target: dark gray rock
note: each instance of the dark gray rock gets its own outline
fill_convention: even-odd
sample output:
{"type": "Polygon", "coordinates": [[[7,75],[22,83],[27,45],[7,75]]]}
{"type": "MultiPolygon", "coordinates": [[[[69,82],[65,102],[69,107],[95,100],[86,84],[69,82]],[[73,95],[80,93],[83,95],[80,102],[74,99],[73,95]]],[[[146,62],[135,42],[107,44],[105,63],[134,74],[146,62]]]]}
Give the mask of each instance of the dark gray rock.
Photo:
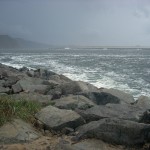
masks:
{"type": "Polygon", "coordinates": [[[18,70],[21,72],[26,72],[30,70],[26,67],[23,67],[18,70]]]}
{"type": "Polygon", "coordinates": [[[140,96],[134,104],[134,106],[139,107],[140,107],[146,110],[146,109],[150,109],[150,97],[144,96],[140,96]]]}
{"type": "Polygon", "coordinates": [[[148,110],[147,110],[142,114],[144,115],[141,115],[139,122],[146,123],[146,124],[150,124],[150,109],[148,110]]]}
{"type": "Polygon", "coordinates": [[[71,109],[73,110],[78,109],[85,110],[94,106],[96,105],[92,102],[92,101],[85,97],[81,95],[68,95],[70,96],[59,98],[61,99],[54,100],[55,104],[55,106],[61,109],[71,109]]]}
{"type": "Polygon", "coordinates": [[[0,87],[0,93],[5,93],[10,94],[11,93],[11,89],[9,88],[0,87]]]}
{"type": "Polygon", "coordinates": [[[34,77],[34,70],[29,70],[25,73],[30,77],[34,77]]]}
{"type": "Polygon", "coordinates": [[[24,121],[17,119],[16,119],[11,122],[7,123],[1,127],[0,128],[0,144],[5,144],[22,143],[29,142],[34,140],[40,137],[41,136],[38,132],[33,129],[31,125],[24,122],[24,121]]]}
{"type": "Polygon", "coordinates": [[[48,82],[38,78],[26,77],[22,79],[17,82],[17,84],[20,84],[21,88],[22,86],[23,91],[30,92],[36,92],[42,94],[47,94],[52,87],[50,84],[48,86],[48,82]]]}
{"type": "Polygon", "coordinates": [[[62,93],[63,95],[72,94],[77,94],[81,92],[86,92],[99,91],[97,90],[99,89],[94,86],[88,83],[80,81],[73,81],[71,82],[65,83],[60,85],[61,90],[62,88],[62,93]]]}
{"type": "Polygon", "coordinates": [[[119,104],[108,104],[105,106],[101,105],[92,107],[93,108],[88,109],[80,114],[81,115],[82,115],[84,119],[88,122],[101,119],[106,118],[119,118],[121,119],[134,121],[139,122],[141,119],[142,114],[143,116],[144,110],[137,107],[135,107],[131,105],[123,104],[125,105],[119,104]]]}
{"type": "Polygon", "coordinates": [[[12,92],[15,94],[20,92],[23,91],[23,90],[19,83],[12,85],[12,92]]]}
{"type": "Polygon", "coordinates": [[[51,77],[50,76],[57,74],[55,73],[54,72],[43,69],[38,69],[34,71],[34,77],[35,77],[47,80],[51,77]]]}
{"type": "Polygon", "coordinates": [[[122,104],[123,103],[128,103],[126,104],[134,103],[135,102],[134,98],[131,94],[127,93],[124,92],[116,89],[111,89],[113,88],[109,89],[104,88],[100,90],[106,93],[108,93],[120,99],[120,103],[122,104]]]}
{"type": "Polygon", "coordinates": [[[52,81],[58,83],[56,84],[61,84],[71,82],[72,80],[62,75],[56,75],[58,74],[54,75],[53,75],[49,77],[49,81],[52,81]]]}
{"type": "Polygon", "coordinates": [[[149,141],[150,125],[145,124],[141,123],[133,122],[134,121],[123,120],[111,118],[106,118],[108,119],[102,119],[98,121],[94,121],[79,127],[77,131],[78,133],[75,139],[73,140],[79,140],[87,138],[95,138],[100,139],[106,142],[111,143],[125,145],[131,145],[133,146],[143,144],[147,141],[149,141]]]}
{"type": "Polygon", "coordinates": [[[5,78],[9,76],[14,76],[25,75],[18,70],[18,69],[8,66],[1,64],[0,65],[0,78],[5,78]]]}
{"type": "Polygon", "coordinates": [[[5,87],[10,87],[15,84],[16,84],[16,82],[20,79],[16,76],[10,76],[5,79],[6,80],[4,84],[5,87]]]}
{"type": "Polygon", "coordinates": [[[110,103],[119,104],[121,100],[117,97],[109,93],[101,92],[82,92],[79,94],[83,95],[93,101],[95,104],[100,105],[107,105],[105,104],[110,103]]]}
{"type": "Polygon", "coordinates": [[[52,95],[52,99],[54,100],[55,99],[59,99],[62,95],[62,91],[59,87],[55,87],[57,88],[52,89],[51,88],[47,94],[48,95],[52,95]]]}
{"type": "Polygon", "coordinates": [[[48,106],[44,108],[39,112],[35,114],[35,117],[45,125],[48,130],[52,130],[59,131],[63,130],[66,127],[72,128],[74,129],[79,126],[85,123],[84,122],[84,121],[80,115],[79,115],[75,112],[71,110],[58,109],[58,108],[52,106],[48,106]]]}

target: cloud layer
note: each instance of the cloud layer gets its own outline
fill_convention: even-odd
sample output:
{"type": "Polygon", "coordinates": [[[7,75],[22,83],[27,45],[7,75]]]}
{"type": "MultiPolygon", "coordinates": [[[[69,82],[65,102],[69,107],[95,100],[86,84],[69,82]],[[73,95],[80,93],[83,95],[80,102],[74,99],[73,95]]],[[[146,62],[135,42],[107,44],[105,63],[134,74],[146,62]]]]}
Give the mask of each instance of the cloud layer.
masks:
{"type": "Polygon", "coordinates": [[[147,0],[128,0],[124,1],[118,0],[66,0],[25,0],[27,1],[19,0],[0,0],[0,34],[8,34],[16,37],[20,37],[31,40],[38,41],[50,44],[59,45],[121,45],[125,46],[129,45],[133,46],[137,45],[150,46],[150,2],[147,0]]]}

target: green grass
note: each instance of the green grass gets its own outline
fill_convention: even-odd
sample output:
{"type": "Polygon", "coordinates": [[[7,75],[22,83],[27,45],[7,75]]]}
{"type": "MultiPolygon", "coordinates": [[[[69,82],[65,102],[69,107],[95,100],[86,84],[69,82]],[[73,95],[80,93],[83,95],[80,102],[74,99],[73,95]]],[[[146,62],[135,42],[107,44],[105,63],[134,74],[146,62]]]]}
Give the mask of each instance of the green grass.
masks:
{"type": "Polygon", "coordinates": [[[0,96],[0,126],[1,126],[5,123],[12,120],[14,118],[20,118],[28,122],[32,122],[34,119],[34,114],[41,109],[41,105],[37,102],[33,101],[27,101],[22,99],[20,100],[16,100],[14,99],[10,96],[0,96]]]}

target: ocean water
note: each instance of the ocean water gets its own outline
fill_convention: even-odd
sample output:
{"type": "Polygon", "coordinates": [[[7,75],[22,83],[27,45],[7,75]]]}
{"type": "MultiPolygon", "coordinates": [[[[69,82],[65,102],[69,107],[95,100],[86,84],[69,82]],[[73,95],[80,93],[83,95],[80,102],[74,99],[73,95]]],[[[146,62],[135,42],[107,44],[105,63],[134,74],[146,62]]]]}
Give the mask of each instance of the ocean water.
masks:
{"type": "Polygon", "coordinates": [[[18,68],[25,66],[31,68],[45,68],[49,70],[53,71],[59,74],[62,74],[74,80],[80,80],[88,82],[100,88],[100,87],[111,88],[115,88],[132,94],[136,98],[142,95],[150,96],[150,49],[146,49],[142,48],[138,49],[116,48],[105,49],[99,48],[96,49],[92,48],[75,48],[71,49],[57,48],[50,48],[52,49],[26,50],[16,50],[5,52],[4,50],[0,50],[0,63],[4,64],[18,68]]]}

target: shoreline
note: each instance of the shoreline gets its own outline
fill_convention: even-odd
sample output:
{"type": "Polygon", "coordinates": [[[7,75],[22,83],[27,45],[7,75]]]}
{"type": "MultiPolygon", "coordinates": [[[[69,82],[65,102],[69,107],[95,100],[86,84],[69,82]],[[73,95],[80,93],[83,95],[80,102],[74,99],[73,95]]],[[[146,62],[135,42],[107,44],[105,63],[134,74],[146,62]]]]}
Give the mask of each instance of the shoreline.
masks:
{"type": "MultiPolygon", "coordinates": [[[[19,102],[23,100],[23,104],[30,106],[30,102],[33,102],[32,107],[36,101],[41,105],[41,109],[32,114],[32,121],[30,122],[23,120],[18,116],[11,118],[11,122],[5,122],[3,126],[0,127],[0,147],[10,149],[15,145],[30,149],[34,147],[33,149],[40,148],[46,149],[48,146],[52,150],[67,150],[65,149],[74,150],[79,150],[81,149],[86,150],[90,148],[99,150],[102,146],[104,150],[108,149],[113,150],[128,150],[128,148],[133,148],[133,150],[142,149],[149,146],[150,122],[149,117],[150,97],[140,96],[136,102],[134,98],[131,94],[116,89],[98,88],[86,82],[80,81],[74,81],[66,77],[44,69],[29,70],[28,68],[24,67],[19,70],[15,68],[0,64],[0,97],[3,103],[4,104],[12,101],[16,104],[12,107],[13,109],[9,112],[16,110],[19,102]],[[43,139],[52,139],[43,145],[43,139]],[[40,141],[42,142],[36,145],[36,141],[40,141]],[[6,100],[2,97],[6,95],[6,100]]],[[[5,105],[7,112],[10,108],[5,105]]],[[[0,117],[4,117],[2,112],[0,117]]],[[[25,106],[21,104],[20,108],[25,106]]]]}
{"type": "MultiPolygon", "coordinates": [[[[111,88],[120,90],[121,89],[116,87],[118,86],[116,85],[114,86],[108,85],[107,86],[105,82],[103,85],[102,80],[99,81],[98,79],[97,82],[90,82],[86,79],[85,81],[83,78],[83,80],[77,77],[73,77],[76,75],[68,73],[64,73],[61,75],[63,75],[74,81],[82,81],[87,82],[98,88],[111,88]]],[[[139,93],[135,95],[132,93],[134,93],[136,89],[132,89],[128,87],[123,87],[121,90],[126,92],[127,93],[132,94],[135,100],[136,100],[142,95],[139,93]]],[[[10,63],[1,63],[1,64],[11,67],[18,69],[22,69],[20,68],[25,67],[30,70],[35,70],[39,67],[36,68],[35,66],[35,68],[27,67],[23,65],[13,65],[10,63]]],[[[150,95],[146,94],[146,92],[143,93],[145,94],[141,94],[144,96],[150,97],[150,95]]],[[[56,74],[60,74],[58,73],[56,72],[56,74]]],[[[42,67],[43,69],[45,68],[43,67],[42,67]]],[[[113,82],[112,85],[114,84],[113,82]]]]}

